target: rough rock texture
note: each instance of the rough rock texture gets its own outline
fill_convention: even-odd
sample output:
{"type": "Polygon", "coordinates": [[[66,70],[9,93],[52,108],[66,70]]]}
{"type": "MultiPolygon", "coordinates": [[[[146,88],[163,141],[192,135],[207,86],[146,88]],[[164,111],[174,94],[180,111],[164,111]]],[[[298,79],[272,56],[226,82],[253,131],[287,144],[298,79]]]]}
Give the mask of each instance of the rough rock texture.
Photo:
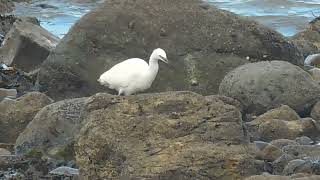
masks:
{"type": "Polygon", "coordinates": [[[295,158],[296,159],[301,159],[307,157],[319,157],[320,151],[320,146],[314,145],[290,145],[283,147],[283,151],[287,154],[295,158]]]}
{"type": "Polygon", "coordinates": [[[305,30],[301,32],[297,33],[297,34],[290,38],[293,42],[303,54],[305,57],[311,54],[319,53],[320,45],[320,17],[318,17],[309,23],[309,27],[305,30]]]}
{"type": "Polygon", "coordinates": [[[262,157],[264,160],[271,161],[271,162],[274,161],[284,154],[282,150],[281,149],[286,146],[289,145],[300,145],[296,142],[291,140],[285,139],[278,139],[271,142],[264,148],[263,147],[262,154],[263,155],[262,157]]]}
{"type": "Polygon", "coordinates": [[[47,58],[49,54],[55,47],[58,43],[59,39],[40,26],[25,20],[20,20],[14,22],[13,26],[7,34],[4,40],[3,45],[0,49],[0,57],[2,62],[8,65],[14,65],[18,68],[24,71],[28,72],[34,70],[40,66],[43,61],[47,58]]]}
{"type": "Polygon", "coordinates": [[[148,60],[153,49],[160,47],[164,49],[173,68],[169,68],[160,63],[160,71],[149,92],[160,92],[168,90],[191,90],[205,95],[217,93],[220,82],[227,72],[242,64],[252,61],[279,59],[301,65],[303,58],[296,48],[291,44],[280,34],[257,23],[235,15],[235,14],[211,7],[198,0],[112,0],[106,2],[98,9],[87,14],[74,26],[44,63],[40,72],[40,82],[44,91],[55,99],[62,99],[68,97],[81,97],[100,92],[102,87],[98,85],[97,80],[100,74],[121,61],[128,58],[137,57],[148,60]]]}
{"type": "MultiPolygon", "coordinates": [[[[1,68],[0,69],[0,88],[11,89],[10,91],[12,91],[12,96],[14,92],[15,91],[18,97],[29,92],[38,91],[39,89],[39,84],[37,80],[37,76],[38,72],[34,71],[30,73],[26,73],[18,69],[10,67],[10,68],[6,70],[1,68]]],[[[4,92],[0,94],[7,94],[7,92],[4,92]]],[[[4,91],[9,91],[7,90],[6,90],[4,91]]],[[[1,62],[0,65],[1,67],[1,62]]]]}
{"type": "Polygon", "coordinates": [[[320,122],[320,101],[316,103],[312,109],[311,113],[311,117],[315,120],[319,122],[320,122]]]}
{"type": "Polygon", "coordinates": [[[300,118],[298,114],[292,109],[289,106],[285,105],[281,105],[280,107],[273,109],[272,109],[261,115],[257,117],[253,120],[249,122],[246,122],[245,125],[252,140],[259,140],[260,138],[258,131],[261,124],[267,122],[271,120],[277,120],[292,121],[299,120],[300,118]]]}
{"type": "Polygon", "coordinates": [[[28,125],[26,129],[20,135],[17,140],[15,145],[15,149],[16,153],[21,154],[27,153],[33,150],[42,151],[42,153],[48,154],[54,156],[58,158],[71,159],[73,158],[73,149],[74,137],[77,136],[82,126],[85,102],[87,98],[78,98],[76,99],[66,100],[54,103],[43,108],[34,118],[28,125]]]}
{"type": "Polygon", "coordinates": [[[5,143],[14,143],[19,134],[24,130],[27,125],[33,118],[40,109],[49,104],[53,102],[51,99],[44,94],[37,92],[33,92],[25,95],[15,100],[8,100],[6,99],[0,102],[0,142],[5,143]]]}
{"type": "Polygon", "coordinates": [[[289,106],[299,113],[304,114],[310,112],[312,105],[315,104],[320,95],[320,86],[312,78],[308,73],[298,67],[287,62],[279,61],[273,61],[269,62],[264,62],[252,63],[241,66],[232,71],[227,74],[221,83],[219,89],[219,93],[239,100],[244,106],[246,112],[249,113],[260,114],[284,104],[289,106]]]}
{"type": "Polygon", "coordinates": [[[8,13],[14,10],[15,6],[14,7],[14,2],[28,2],[31,0],[0,0],[0,14],[8,13]]]}
{"type": "Polygon", "coordinates": [[[296,159],[289,162],[287,166],[286,166],[284,170],[283,175],[290,175],[299,173],[310,174],[315,174],[320,175],[320,164],[319,159],[320,161],[319,157],[318,159],[308,159],[304,160],[300,159],[296,159]]]}
{"type": "Polygon", "coordinates": [[[319,83],[320,83],[320,69],[318,68],[313,68],[309,70],[308,70],[311,75],[313,79],[319,83]]]}
{"type": "Polygon", "coordinates": [[[10,12],[14,9],[14,3],[10,0],[0,0],[0,13],[2,14],[10,12]]]}
{"type": "Polygon", "coordinates": [[[272,119],[268,121],[261,123],[258,129],[258,135],[260,139],[261,140],[266,141],[270,141],[278,139],[289,139],[293,140],[300,136],[319,137],[320,129],[318,129],[313,119],[309,118],[304,118],[304,119],[293,121],[283,121],[285,120],[272,119]]]}
{"type": "Polygon", "coordinates": [[[288,121],[292,121],[300,119],[299,115],[291,108],[289,106],[285,105],[281,105],[280,107],[275,108],[268,111],[263,114],[262,114],[254,119],[254,120],[249,123],[254,124],[260,125],[263,122],[267,121],[271,119],[278,119],[288,121]]]}
{"type": "Polygon", "coordinates": [[[247,140],[242,127],[241,113],[237,108],[216,98],[212,101],[200,95],[189,92],[168,92],[156,94],[145,94],[123,97],[106,94],[97,94],[89,98],[87,106],[88,116],[87,124],[82,128],[76,148],[77,165],[79,165],[81,179],[117,179],[121,178],[134,179],[218,179],[238,179],[256,172],[250,149],[246,144],[247,140]]]}
{"type": "Polygon", "coordinates": [[[247,178],[244,180],[316,180],[320,179],[320,176],[314,175],[300,175],[296,177],[294,176],[282,176],[266,174],[264,175],[258,175],[247,178]]]}

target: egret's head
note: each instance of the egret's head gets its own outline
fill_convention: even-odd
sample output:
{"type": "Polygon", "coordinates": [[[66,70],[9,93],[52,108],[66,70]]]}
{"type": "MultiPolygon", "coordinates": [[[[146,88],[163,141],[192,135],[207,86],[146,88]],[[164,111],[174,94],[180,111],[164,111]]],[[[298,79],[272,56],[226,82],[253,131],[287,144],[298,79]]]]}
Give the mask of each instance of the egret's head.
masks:
{"type": "Polygon", "coordinates": [[[160,60],[166,63],[168,63],[168,60],[166,54],[164,50],[160,48],[158,48],[154,50],[151,56],[153,56],[151,57],[157,60],[160,60]]]}

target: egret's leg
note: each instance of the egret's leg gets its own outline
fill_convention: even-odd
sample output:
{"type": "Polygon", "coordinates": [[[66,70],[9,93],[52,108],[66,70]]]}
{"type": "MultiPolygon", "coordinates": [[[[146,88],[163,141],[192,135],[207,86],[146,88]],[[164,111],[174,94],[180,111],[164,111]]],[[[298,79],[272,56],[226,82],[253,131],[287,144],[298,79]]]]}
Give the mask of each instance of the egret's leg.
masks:
{"type": "Polygon", "coordinates": [[[123,89],[120,89],[118,93],[118,96],[121,96],[123,93],[124,95],[124,93],[123,89]]]}

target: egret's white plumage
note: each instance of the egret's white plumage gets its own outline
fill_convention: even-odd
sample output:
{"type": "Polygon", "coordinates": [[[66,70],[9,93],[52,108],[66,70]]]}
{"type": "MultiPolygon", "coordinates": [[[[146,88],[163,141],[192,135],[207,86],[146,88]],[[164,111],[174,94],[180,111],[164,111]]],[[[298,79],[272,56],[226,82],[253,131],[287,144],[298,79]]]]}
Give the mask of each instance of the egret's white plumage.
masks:
{"type": "Polygon", "coordinates": [[[130,95],[147,89],[151,87],[151,85],[155,78],[158,72],[159,67],[158,62],[160,60],[168,64],[168,62],[165,51],[159,48],[153,51],[151,55],[149,60],[149,64],[145,61],[141,59],[137,58],[128,59],[122,62],[115,65],[110,69],[101,75],[98,81],[101,85],[107,86],[108,88],[117,90],[119,95],[123,94],[126,95],[130,95]]]}
{"type": "Polygon", "coordinates": [[[313,54],[311,55],[310,55],[305,59],[304,64],[306,66],[314,66],[319,67],[320,63],[320,54],[313,54]]]}

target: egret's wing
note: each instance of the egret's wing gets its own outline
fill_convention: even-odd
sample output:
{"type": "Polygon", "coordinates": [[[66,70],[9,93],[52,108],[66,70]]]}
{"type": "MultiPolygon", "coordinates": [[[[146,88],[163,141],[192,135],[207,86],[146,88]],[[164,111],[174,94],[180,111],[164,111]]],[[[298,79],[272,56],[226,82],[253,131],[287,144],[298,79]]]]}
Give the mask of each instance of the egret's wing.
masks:
{"type": "Polygon", "coordinates": [[[129,86],[130,82],[141,76],[144,71],[148,68],[148,64],[143,60],[134,58],[136,59],[129,59],[122,62],[114,66],[109,70],[102,75],[102,77],[111,87],[115,88],[119,87],[123,88],[129,86]]]}

